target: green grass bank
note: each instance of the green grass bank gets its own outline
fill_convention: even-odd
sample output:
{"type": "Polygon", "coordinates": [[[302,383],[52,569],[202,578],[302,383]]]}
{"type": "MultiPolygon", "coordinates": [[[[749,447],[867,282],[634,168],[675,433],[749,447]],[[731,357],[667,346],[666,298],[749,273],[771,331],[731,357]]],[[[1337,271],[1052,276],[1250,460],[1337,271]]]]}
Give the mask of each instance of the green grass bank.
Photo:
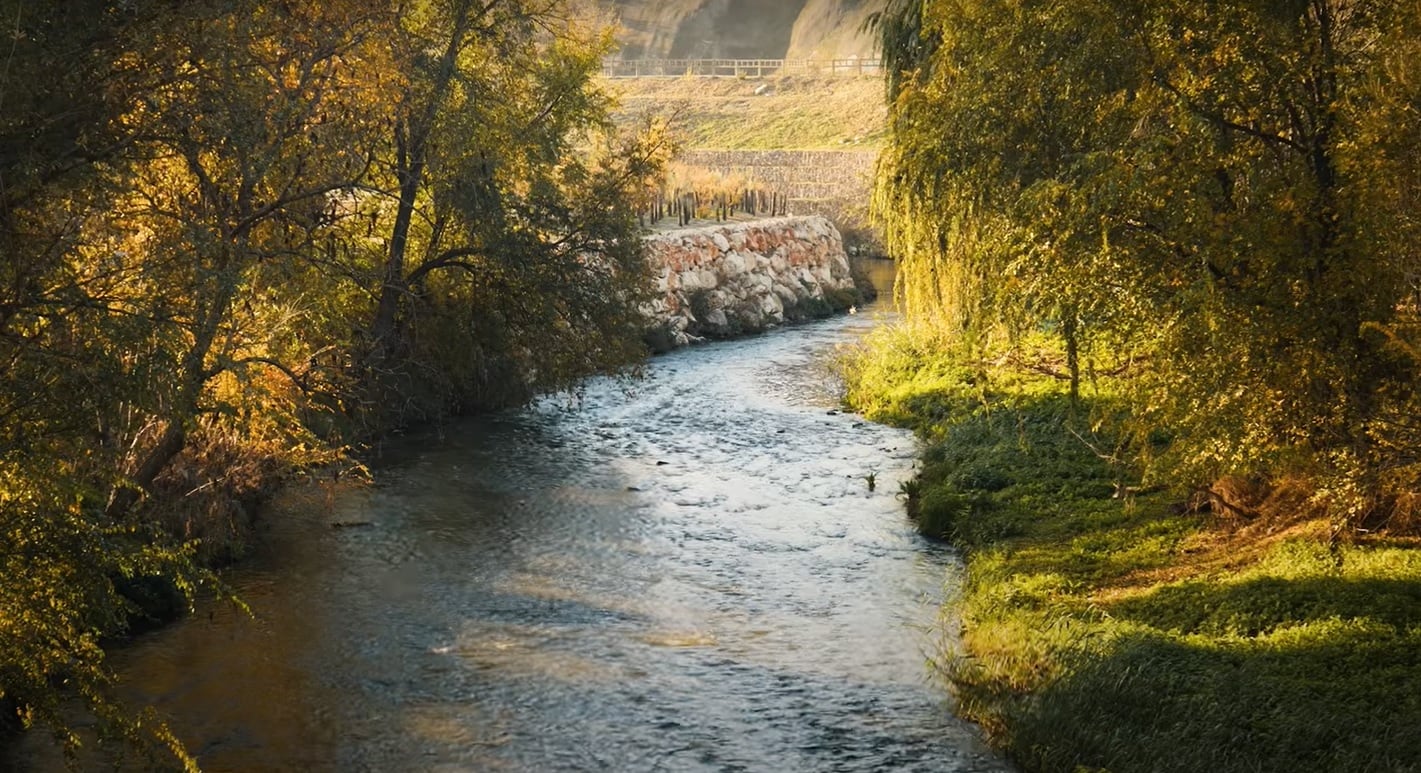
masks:
{"type": "Polygon", "coordinates": [[[1301,517],[1246,521],[1188,508],[1185,493],[1130,490],[1100,453],[1111,446],[1091,422],[1114,408],[1109,382],[1088,383],[1074,406],[1059,379],[1000,363],[971,368],[904,330],[888,329],[844,359],[850,405],[872,418],[911,427],[927,442],[919,480],[904,487],[911,511],[924,533],[949,540],[965,551],[966,587],[949,611],[962,622],[960,638],[944,644],[937,665],[950,682],[959,713],[983,725],[993,742],[1026,771],[1421,771],[1421,540],[1364,534],[1340,543],[1329,540],[1329,524],[1301,517]]]}

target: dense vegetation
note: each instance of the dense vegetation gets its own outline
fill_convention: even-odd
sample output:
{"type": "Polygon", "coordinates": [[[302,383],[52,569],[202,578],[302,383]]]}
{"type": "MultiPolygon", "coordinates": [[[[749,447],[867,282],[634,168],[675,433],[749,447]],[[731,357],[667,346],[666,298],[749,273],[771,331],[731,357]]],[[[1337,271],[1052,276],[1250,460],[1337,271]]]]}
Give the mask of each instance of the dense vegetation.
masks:
{"type": "Polygon", "coordinates": [[[895,0],[876,20],[889,62],[890,130],[874,204],[901,265],[899,292],[909,317],[904,329],[882,337],[854,364],[851,400],[873,414],[910,423],[935,442],[909,498],[923,529],[969,549],[960,651],[945,660],[962,706],[1029,770],[1416,769],[1421,751],[1401,728],[1417,720],[1416,698],[1399,685],[1416,684],[1421,579],[1414,539],[1421,482],[1418,379],[1421,224],[1421,6],[1377,0],[1250,0],[1242,2],[991,0],[895,0]]]}
{"type": "Polygon", "coordinates": [[[0,696],[8,714],[73,739],[61,702],[75,695],[99,718],[101,733],[166,741],[162,727],[121,712],[109,698],[99,639],[121,630],[156,599],[186,606],[208,560],[222,558],[242,532],[243,503],[289,472],[328,462],[387,427],[470,407],[506,404],[640,358],[638,304],[647,288],[632,199],[665,158],[661,134],[610,132],[609,99],[592,80],[611,39],[552,0],[433,0],[393,3],[334,0],[83,0],[58,4],[2,0],[4,43],[0,48],[0,582],[0,696]]]}
{"type": "Polygon", "coordinates": [[[1071,386],[1093,374],[1123,372],[1130,392],[1130,450],[1153,480],[1202,482],[1233,474],[1302,475],[1318,494],[1317,504],[1349,524],[1378,523],[1409,507],[1417,482],[1417,262],[1421,246],[1421,77],[1412,65],[1421,51],[1421,12],[1414,4],[1347,0],[1200,2],[934,0],[902,3],[883,27],[897,78],[890,83],[892,145],[883,162],[878,205],[903,264],[907,304],[914,315],[936,316],[979,350],[1000,332],[1057,329],[1071,386]]]}
{"type": "MultiPolygon", "coordinates": [[[[1198,509],[1167,488],[1141,491],[1099,454],[1109,434],[1090,431],[1079,418],[1086,405],[1100,412],[1118,398],[1105,383],[1076,403],[1056,378],[1026,369],[999,367],[985,379],[955,358],[944,344],[901,330],[884,330],[854,365],[852,402],[870,415],[911,425],[928,440],[921,475],[904,490],[920,530],[966,549],[966,585],[947,611],[961,629],[940,654],[937,667],[951,682],[959,713],[982,724],[996,743],[1027,771],[1099,771],[1415,770],[1421,763],[1421,745],[1411,729],[1421,718],[1415,686],[1421,679],[1421,551],[1415,538],[1374,536],[1333,543],[1328,519],[1278,515],[1253,518],[1198,509]]],[[[1020,344],[1043,357],[1052,345],[1037,336],[1020,344]]]]}

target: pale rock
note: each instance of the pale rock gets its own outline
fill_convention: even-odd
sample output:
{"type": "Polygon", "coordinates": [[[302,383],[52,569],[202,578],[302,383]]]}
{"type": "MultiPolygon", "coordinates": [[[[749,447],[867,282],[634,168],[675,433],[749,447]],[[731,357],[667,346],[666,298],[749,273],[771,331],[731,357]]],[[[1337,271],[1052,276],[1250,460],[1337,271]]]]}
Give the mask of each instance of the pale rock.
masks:
{"type": "Polygon", "coordinates": [[[829,221],[821,217],[789,217],[689,229],[648,238],[649,259],[656,268],[655,283],[661,299],[648,307],[647,316],[667,326],[676,345],[697,342],[700,334],[725,335],[735,326],[748,332],[784,323],[787,309],[810,299],[823,299],[828,291],[853,288],[849,267],[839,234],[829,221]],[[704,319],[697,320],[692,311],[692,298],[705,310],[704,319]]]}
{"type": "Polygon", "coordinates": [[[678,276],[677,287],[684,292],[691,292],[705,288],[701,281],[701,273],[697,270],[692,269],[681,272],[678,276]]]}
{"type": "Polygon", "coordinates": [[[767,295],[760,298],[760,308],[765,315],[774,319],[778,322],[783,322],[784,318],[784,305],[776,295],[767,295]]]}
{"type": "Polygon", "coordinates": [[[722,275],[729,277],[736,277],[746,272],[750,268],[746,256],[741,253],[732,251],[727,253],[720,264],[720,268],[722,275]]]}

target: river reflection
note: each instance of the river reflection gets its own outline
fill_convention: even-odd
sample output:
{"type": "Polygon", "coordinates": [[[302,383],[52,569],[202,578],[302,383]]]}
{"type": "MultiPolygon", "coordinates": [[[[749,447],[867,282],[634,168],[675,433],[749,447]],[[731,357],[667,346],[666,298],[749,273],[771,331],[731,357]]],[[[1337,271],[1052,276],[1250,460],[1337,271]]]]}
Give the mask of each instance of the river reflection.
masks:
{"type": "MultiPolygon", "coordinates": [[[[697,347],[656,359],[644,381],[595,381],[578,400],[550,399],[518,413],[466,421],[391,445],[378,487],[335,492],[292,491],[272,511],[269,547],[230,577],[256,614],[252,619],[222,606],[142,639],[114,657],[132,699],[157,704],[209,771],[893,770],[970,771],[1003,769],[968,728],[950,718],[925,665],[944,577],[955,577],[955,558],[913,534],[893,493],[913,468],[914,441],[905,433],[834,412],[834,385],[821,364],[826,352],[872,325],[864,313],[743,341],[697,347]]],[[[47,770],[55,759],[40,739],[28,739],[22,767],[47,770]]]]}

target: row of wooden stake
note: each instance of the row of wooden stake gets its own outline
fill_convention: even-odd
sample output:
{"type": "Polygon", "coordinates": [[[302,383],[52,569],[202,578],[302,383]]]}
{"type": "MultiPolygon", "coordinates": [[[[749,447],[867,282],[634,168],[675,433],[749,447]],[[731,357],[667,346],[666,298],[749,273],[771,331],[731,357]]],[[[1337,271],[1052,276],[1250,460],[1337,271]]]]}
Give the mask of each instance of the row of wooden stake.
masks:
{"type": "Polygon", "coordinates": [[[789,215],[788,197],[782,193],[755,188],[747,188],[737,194],[717,193],[705,196],[695,191],[671,190],[658,190],[637,213],[642,226],[656,226],[669,217],[675,217],[679,226],[685,226],[698,219],[713,219],[717,222],[724,222],[741,213],[772,217],[789,215]]]}

